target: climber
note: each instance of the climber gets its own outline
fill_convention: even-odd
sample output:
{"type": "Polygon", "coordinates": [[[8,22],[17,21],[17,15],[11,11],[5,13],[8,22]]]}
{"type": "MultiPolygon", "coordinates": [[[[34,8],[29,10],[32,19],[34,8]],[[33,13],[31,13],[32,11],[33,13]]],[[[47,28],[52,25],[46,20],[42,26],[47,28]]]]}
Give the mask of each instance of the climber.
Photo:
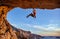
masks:
{"type": "Polygon", "coordinates": [[[30,15],[31,16],[35,18],[36,18],[36,11],[33,7],[33,13],[32,13],[28,15],[27,14],[27,19],[30,15]]]}

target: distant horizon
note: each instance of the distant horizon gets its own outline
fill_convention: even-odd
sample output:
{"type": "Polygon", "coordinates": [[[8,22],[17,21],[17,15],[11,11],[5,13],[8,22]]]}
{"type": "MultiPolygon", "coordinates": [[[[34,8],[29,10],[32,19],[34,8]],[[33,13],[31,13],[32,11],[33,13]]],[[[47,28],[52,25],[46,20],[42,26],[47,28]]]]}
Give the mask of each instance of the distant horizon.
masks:
{"type": "Polygon", "coordinates": [[[37,18],[32,18],[31,16],[28,18],[26,18],[27,15],[31,13],[32,13],[33,9],[23,9],[18,7],[13,9],[9,12],[8,11],[7,19],[11,25],[15,26],[17,28],[24,29],[22,30],[29,31],[35,34],[47,36],[47,35],[50,36],[60,36],[60,9],[55,9],[51,10],[47,9],[36,9],[36,14],[37,12],[36,17],[37,18]]]}

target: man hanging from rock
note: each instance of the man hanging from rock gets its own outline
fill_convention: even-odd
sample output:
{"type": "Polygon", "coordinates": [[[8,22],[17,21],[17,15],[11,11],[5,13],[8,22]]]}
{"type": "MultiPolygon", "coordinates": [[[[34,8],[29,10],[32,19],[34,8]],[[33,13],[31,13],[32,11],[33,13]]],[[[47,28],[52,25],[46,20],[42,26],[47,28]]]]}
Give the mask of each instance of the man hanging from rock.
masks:
{"type": "Polygon", "coordinates": [[[30,15],[31,16],[35,18],[36,18],[36,11],[33,7],[33,13],[32,13],[28,15],[27,14],[27,19],[30,15]]]}

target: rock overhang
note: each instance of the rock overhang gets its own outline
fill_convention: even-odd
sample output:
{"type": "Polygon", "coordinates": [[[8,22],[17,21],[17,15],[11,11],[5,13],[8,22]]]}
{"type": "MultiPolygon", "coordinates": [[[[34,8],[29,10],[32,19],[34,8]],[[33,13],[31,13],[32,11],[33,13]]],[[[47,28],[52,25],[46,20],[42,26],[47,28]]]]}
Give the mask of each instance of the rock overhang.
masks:
{"type": "Polygon", "coordinates": [[[0,0],[0,5],[7,5],[13,7],[18,7],[26,9],[29,8],[33,8],[46,9],[51,9],[60,8],[60,0],[0,0]]]}

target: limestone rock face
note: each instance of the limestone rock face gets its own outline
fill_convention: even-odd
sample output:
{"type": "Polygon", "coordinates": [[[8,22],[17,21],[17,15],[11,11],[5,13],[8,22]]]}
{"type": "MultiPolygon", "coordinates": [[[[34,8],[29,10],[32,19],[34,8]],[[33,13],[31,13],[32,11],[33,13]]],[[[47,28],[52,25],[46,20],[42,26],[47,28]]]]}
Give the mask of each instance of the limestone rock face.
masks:
{"type": "Polygon", "coordinates": [[[28,8],[39,8],[46,9],[44,8],[51,9],[56,8],[60,8],[60,0],[0,0],[0,5],[7,5],[15,7],[28,8]]]}
{"type": "Polygon", "coordinates": [[[5,6],[0,6],[0,39],[17,39],[17,37],[11,26],[6,19],[7,12],[12,8],[5,6]]]}

